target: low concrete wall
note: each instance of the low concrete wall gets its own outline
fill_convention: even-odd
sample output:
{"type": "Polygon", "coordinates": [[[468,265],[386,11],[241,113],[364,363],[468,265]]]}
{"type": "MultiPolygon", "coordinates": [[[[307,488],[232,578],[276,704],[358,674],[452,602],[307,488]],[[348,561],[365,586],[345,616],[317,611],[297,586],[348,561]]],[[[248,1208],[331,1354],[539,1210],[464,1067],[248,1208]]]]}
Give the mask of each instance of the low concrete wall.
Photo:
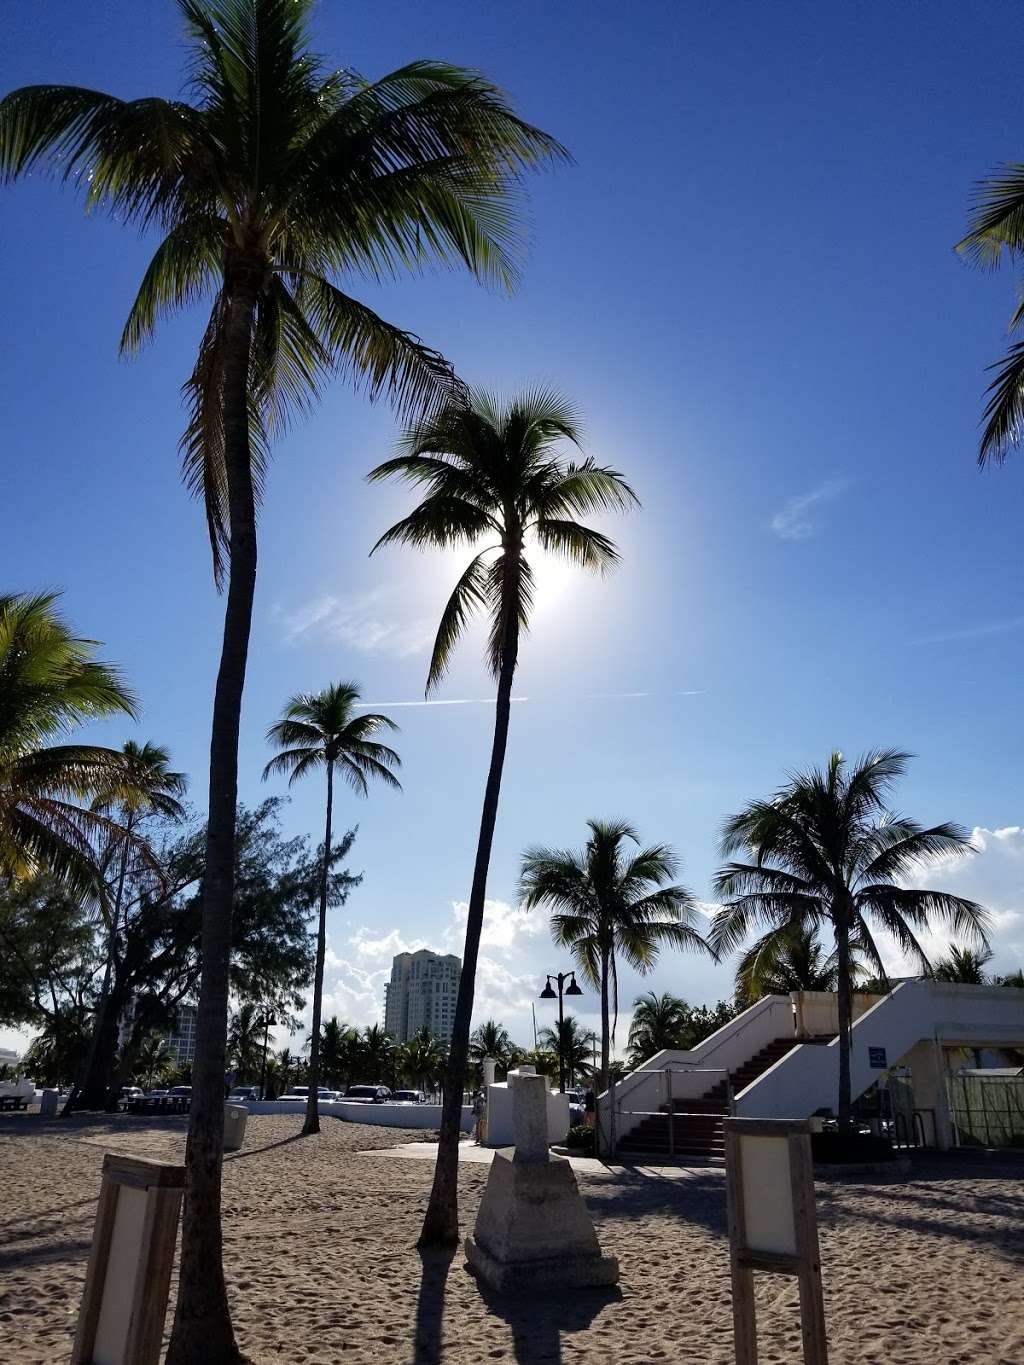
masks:
{"type": "MultiPolygon", "coordinates": [[[[363,1104],[341,1100],[332,1102],[320,1101],[318,1108],[320,1115],[362,1124],[409,1129],[439,1129],[441,1121],[441,1104],[363,1104]]],[[[301,1116],[305,1111],[305,1102],[277,1101],[248,1101],[246,1106],[251,1114],[295,1114],[301,1116]]],[[[470,1132],[474,1123],[471,1107],[462,1106],[461,1131],[470,1132]]]]}
{"type": "MultiPolygon", "coordinates": [[[[514,1145],[512,1095],[506,1081],[487,1086],[486,1146],[501,1147],[514,1145]]],[[[548,1145],[563,1142],[569,1129],[568,1096],[549,1090],[547,1096],[548,1145]]]]}

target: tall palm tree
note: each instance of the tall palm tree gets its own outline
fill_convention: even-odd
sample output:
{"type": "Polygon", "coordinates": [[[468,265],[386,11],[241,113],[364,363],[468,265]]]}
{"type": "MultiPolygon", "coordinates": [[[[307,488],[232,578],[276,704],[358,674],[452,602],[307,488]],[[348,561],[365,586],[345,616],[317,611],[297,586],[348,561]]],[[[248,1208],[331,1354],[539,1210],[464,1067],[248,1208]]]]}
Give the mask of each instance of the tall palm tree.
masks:
{"type": "Polygon", "coordinates": [[[946,956],[934,964],[933,976],[936,980],[952,983],[979,985],[986,984],[987,978],[984,969],[993,956],[992,949],[984,948],[976,951],[969,948],[962,948],[955,944],[951,944],[946,956]]]}
{"type": "Polygon", "coordinates": [[[95,659],[96,641],[76,637],[56,609],[57,593],[0,595],[0,876],[17,881],[46,869],[78,893],[95,895],[98,889],[97,844],[102,837],[121,838],[124,830],[93,802],[100,795],[129,800],[136,791],[139,774],[131,756],[100,746],[49,742],[66,735],[82,724],[120,712],[135,717],[135,701],[114,667],[95,659]]]}
{"type": "MultiPolygon", "coordinates": [[[[957,245],[957,250],[971,263],[987,270],[999,268],[1005,258],[1013,265],[1019,263],[1024,253],[1024,166],[1011,164],[976,184],[968,224],[968,233],[957,245]]],[[[983,431],[977,461],[983,467],[991,462],[1002,463],[1010,449],[1020,443],[1024,427],[1024,340],[1011,343],[1004,359],[993,366],[995,377],[987,389],[983,431]]],[[[1020,300],[1011,318],[1008,332],[1019,335],[1024,324],[1024,300],[1020,300]]]]}
{"type": "MultiPolygon", "coordinates": [[[[836,951],[826,954],[815,932],[808,925],[799,925],[794,929],[770,929],[740,955],[735,972],[735,991],[737,1002],[748,1006],[766,995],[785,994],[795,991],[814,991],[835,992],[838,981],[838,955],[836,951]]],[[[856,943],[851,941],[851,956],[855,955],[856,943]]],[[[853,971],[859,970],[854,962],[853,971]]]]}
{"type": "Polygon", "coordinates": [[[287,704],[283,718],[268,730],[267,740],[282,750],[264,767],[263,780],[276,773],[288,773],[289,785],[318,768],[326,769],[326,819],[314,983],[307,1111],[302,1132],[306,1135],[320,1132],[318,1110],[319,1054],[328,893],[331,858],[334,774],[336,769],[361,797],[368,795],[369,780],[378,780],[398,790],[402,788],[391,770],[401,765],[397,752],[374,739],[381,732],[398,730],[397,724],[384,715],[359,711],[360,691],[353,682],[339,682],[315,694],[298,694],[287,704]]]}
{"type": "Polygon", "coordinates": [[[146,814],[155,813],[172,822],[181,822],[186,816],[180,800],[187,788],[186,775],[170,770],[170,752],[164,747],[147,742],[141,745],[131,739],[122,745],[122,752],[136,773],[134,789],[125,791],[115,786],[96,795],[92,809],[112,814],[121,826],[109,851],[116,860],[113,899],[109,897],[105,883],[101,887],[101,909],[107,922],[106,957],[100,995],[96,1008],[92,1036],[81,1087],[74,1086],[62,1111],[66,1116],[76,1108],[96,1108],[103,1104],[107,1091],[110,1049],[101,1048],[101,1040],[109,1033],[112,1050],[117,1020],[110,1017],[109,996],[127,872],[131,850],[146,852],[146,842],[135,837],[138,823],[146,814]]]}
{"type": "Polygon", "coordinates": [[[640,845],[637,833],[628,822],[589,820],[590,837],[582,851],[533,847],[523,854],[519,891],[520,902],[526,911],[542,906],[551,910],[551,926],[555,943],[570,950],[585,978],[599,990],[601,1006],[601,1057],[599,1091],[607,1090],[611,1044],[618,1012],[617,960],[619,956],[642,975],[652,970],[663,946],[711,952],[695,925],[696,905],[690,891],[669,882],[678,870],[678,860],[669,845],[655,845],[630,852],[628,844],[640,845]]]}
{"type": "Polygon", "coordinates": [[[916,934],[936,918],[956,932],[985,944],[986,912],[975,903],[941,891],[908,889],[904,883],[934,857],[967,854],[971,847],[966,832],[949,822],[926,828],[886,810],[886,799],[893,782],[903,775],[909,755],[894,750],[870,751],[852,766],[836,751],[825,768],[795,774],[773,797],[755,802],[725,822],[721,843],[723,855],[745,849],[751,862],[729,862],[716,876],[716,891],[724,903],[713,919],[709,940],[720,954],[740,947],[757,923],[789,932],[827,928],[834,934],[837,954],[839,1041],[838,1113],[841,1126],[849,1126],[851,1098],[850,1063],[854,953],[858,949],[883,978],[886,971],[871,928],[882,929],[928,973],[931,967],[916,934]]]}
{"type": "Polygon", "coordinates": [[[408,414],[427,412],[459,390],[449,365],[417,338],[384,320],[334,282],[340,277],[387,278],[433,264],[464,266],[480,279],[512,287],[522,235],[518,208],[523,170],[567,156],[555,140],[516,117],[506,96],[478,74],[440,62],[418,61],[370,83],[350,70],[328,71],[310,48],[309,23],[315,0],[177,0],[191,44],[191,103],[154,98],[129,101],[79,87],[44,85],[17,89],[0,102],[0,179],[48,170],[82,190],[87,207],[106,207],[122,221],[163,233],[123,332],[122,349],[133,352],[150,337],[158,318],[213,294],[212,310],[186,390],[190,413],[182,444],[185,483],[205,504],[217,581],[227,572],[227,602],[212,724],[201,987],[178,1300],[168,1365],[225,1365],[237,1359],[222,1268],[220,1210],[223,1100],[239,723],[257,568],[256,511],[265,476],[269,435],[312,403],[329,375],[339,370],[408,414]]]}
{"type": "Polygon", "coordinates": [[[577,1018],[567,1014],[559,1024],[543,1028],[539,1034],[539,1046],[546,1051],[554,1051],[568,1075],[570,1086],[589,1079],[593,1073],[590,1034],[584,1034],[577,1018]]]}
{"type": "Polygon", "coordinates": [[[447,671],[455,647],[473,614],[484,611],[491,620],[486,662],[497,683],[495,724],[469,900],[463,960],[452,1033],[434,1181],[419,1244],[423,1247],[458,1243],[457,1174],[462,1095],[466,1081],[470,1027],[487,877],[508,735],[512,689],[522,632],[528,628],[536,588],[531,561],[535,552],[552,551],[587,569],[605,571],[618,562],[617,550],[607,537],[577,520],[583,514],[638,506],[636,496],[617,472],[587,459],[566,462],[558,449],[562,440],[580,445],[579,422],[570,405],[556,393],[539,388],[504,402],[482,391],[473,392],[466,403],[451,404],[437,419],[414,425],[403,437],[398,455],[371,471],[371,481],[397,477],[427,490],[420,504],[382,536],[373,549],[391,543],[425,547],[472,546],[473,554],[442,613],[427,677],[427,693],[437,686],[447,671]]]}
{"type": "Polygon", "coordinates": [[[668,1049],[686,1049],[689,1045],[688,1033],[691,1029],[689,1006],[683,999],[669,992],[658,994],[651,990],[633,1001],[633,1012],[628,1039],[630,1068],[638,1068],[660,1051],[668,1049]]]}

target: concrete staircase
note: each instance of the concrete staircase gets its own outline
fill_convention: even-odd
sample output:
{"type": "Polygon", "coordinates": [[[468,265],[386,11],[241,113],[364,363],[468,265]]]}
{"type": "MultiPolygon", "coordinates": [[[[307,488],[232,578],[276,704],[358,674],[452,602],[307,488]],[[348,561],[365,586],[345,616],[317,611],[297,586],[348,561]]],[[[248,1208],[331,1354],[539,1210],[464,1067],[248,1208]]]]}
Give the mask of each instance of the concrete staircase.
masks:
{"type": "MultiPolygon", "coordinates": [[[[661,1112],[645,1117],[616,1147],[622,1156],[642,1155],[702,1164],[724,1165],[724,1140],[723,1119],[729,1114],[728,1087],[724,1077],[697,1099],[676,1099],[670,1116],[667,1104],[660,1106],[661,1112]]],[[[792,1036],[773,1040],[729,1075],[733,1094],[737,1095],[793,1049],[799,1041],[792,1036]]]]}

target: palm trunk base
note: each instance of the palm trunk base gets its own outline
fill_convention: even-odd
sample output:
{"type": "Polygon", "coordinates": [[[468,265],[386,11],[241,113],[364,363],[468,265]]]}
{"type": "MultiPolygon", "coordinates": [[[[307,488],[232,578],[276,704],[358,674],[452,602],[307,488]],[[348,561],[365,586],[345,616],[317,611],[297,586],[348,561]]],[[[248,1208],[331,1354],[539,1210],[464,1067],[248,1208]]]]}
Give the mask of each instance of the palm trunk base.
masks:
{"type": "MultiPolygon", "coordinates": [[[[243,1360],[234,1338],[222,1261],[222,1241],[220,1217],[222,1137],[215,1120],[190,1133],[187,1159],[182,1241],[191,1254],[182,1257],[177,1306],[165,1365],[239,1365],[243,1360]]],[[[222,1117],[223,1103],[218,1104],[222,1117]]]]}

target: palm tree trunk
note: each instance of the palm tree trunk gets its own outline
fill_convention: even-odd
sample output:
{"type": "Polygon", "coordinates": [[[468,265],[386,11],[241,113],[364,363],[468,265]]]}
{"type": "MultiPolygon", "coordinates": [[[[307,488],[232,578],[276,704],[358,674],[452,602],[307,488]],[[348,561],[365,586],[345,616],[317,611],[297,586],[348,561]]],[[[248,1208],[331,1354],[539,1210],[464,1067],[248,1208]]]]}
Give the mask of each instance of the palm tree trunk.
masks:
{"type": "Polygon", "coordinates": [[[257,569],[257,545],[248,417],[248,379],[257,294],[257,275],[247,269],[225,283],[230,302],[225,325],[223,383],[223,428],[230,531],[229,583],[211,732],[209,795],[201,942],[202,968],[188,1143],[178,1298],[166,1365],[232,1365],[240,1359],[233,1333],[223,1271],[221,1205],[227,1019],[235,850],[239,727],[257,569]]]}
{"type": "Polygon", "coordinates": [[[598,1093],[604,1093],[608,1088],[610,1060],[609,976],[610,972],[609,962],[611,956],[607,950],[602,950],[600,984],[601,1030],[601,1066],[599,1080],[598,1093]]]}
{"type": "Polygon", "coordinates": [[[74,1085],[62,1110],[62,1117],[68,1116],[77,1108],[87,1109],[103,1107],[106,1099],[107,1083],[113,1050],[110,1046],[111,1027],[109,1001],[118,923],[121,909],[128,862],[132,815],[129,811],[127,816],[116,893],[107,937],[104,972],[90,1045],[78,1082],[74,1085]]]}
{"type": "Polygon", "coordinates": [[[326,921],[332,830],[333,784],[333,761],[329,760],[327,764],[327,786],[326,819],[323,867],[322,871],[318,934],[314,978],[312,1027],[308,1081],[309,1087],[305,1120],[302,1131],[302,1135],[312,1135],[320,1132],[318,1109],[320,1029],[321,1023],[323,982],[326,938],[326,921]]]}
{"type": "Polygon", "coordinates": [[[852,1043],[851,1028],[851,960],[849,938],[849,922],[846,907],[841,906],[837,915],[835,925],[837,952],[837,991],[839,1038],[838,1122],[841,1131],[848,1131],[851,1123],[851,1072],[850,1068],[852,1043]]]}
{"type": "Polygon", "coordinates": [[[495,725],[468,910],[465,944],[448,1060],[444,1078],[440,1138],[432,1189],[418,1244],[419,1248],[453,1246],[458,1244],[457,1173],[463,1091],[467,1072],[470,1030],[488,870],[497,814],[510,718],[511,694],[518,653],[518,616],[514,610],[506,618],[508,622],[497,691],[495,725]]]}

